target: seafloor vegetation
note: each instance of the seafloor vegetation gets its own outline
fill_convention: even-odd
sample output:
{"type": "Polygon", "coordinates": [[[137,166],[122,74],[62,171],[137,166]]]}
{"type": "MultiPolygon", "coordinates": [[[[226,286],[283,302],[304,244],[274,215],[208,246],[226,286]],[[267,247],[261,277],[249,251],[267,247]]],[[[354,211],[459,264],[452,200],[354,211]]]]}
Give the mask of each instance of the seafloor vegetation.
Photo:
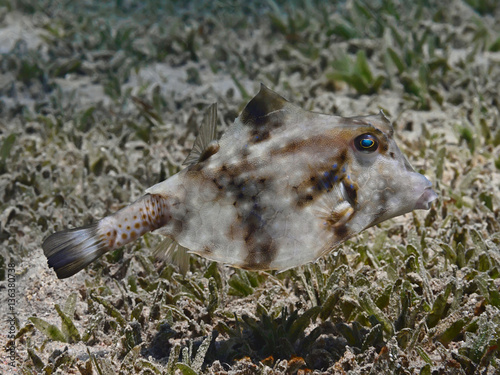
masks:
{"type": "Polygon", "coordinates": [[[0,264],[2,325],[7,321],[6,265],[16,264],[16,341],[1,333],[3,351],[16,343],[16,369],[3,360],[2,373],[83,374],[307,373],[372,374],[492,374],[500,372],[500,94],[500,3],[495,0],[447,0],[247,1],[138,1],[0,0],[0,264]],[[113,212],[139,197],[145,188],[177,172],[192,145],[205,107],[217,100],[222,133],[262,82],[304,108],[347,116],[375,113],[381,108],[394,122],[400,146],[417,169],[430,178],[441,196],[430,211],[420,211],[384,223],[361,234],[316,263],[283,272],[248,272],[227,268],[195,256],[162,263],[153,254],[160,239],[152,234],[103,258],[71,279],[61,281],[47,268],[40,244],[52,231],[87,224],[113,212]]]}

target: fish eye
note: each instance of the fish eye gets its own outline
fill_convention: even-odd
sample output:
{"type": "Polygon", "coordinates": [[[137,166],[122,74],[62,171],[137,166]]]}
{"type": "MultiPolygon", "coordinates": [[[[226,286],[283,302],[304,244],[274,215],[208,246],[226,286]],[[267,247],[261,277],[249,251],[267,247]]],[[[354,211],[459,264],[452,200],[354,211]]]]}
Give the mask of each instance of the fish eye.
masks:
{"type": "Polygon", "coordinates": [[[370,134],[363,134],[355,138],[354,143],[355,146],[357,150],[366,153],[371,153],[377,150],[378,146],[378,141],[376,137],[370,134]]]}

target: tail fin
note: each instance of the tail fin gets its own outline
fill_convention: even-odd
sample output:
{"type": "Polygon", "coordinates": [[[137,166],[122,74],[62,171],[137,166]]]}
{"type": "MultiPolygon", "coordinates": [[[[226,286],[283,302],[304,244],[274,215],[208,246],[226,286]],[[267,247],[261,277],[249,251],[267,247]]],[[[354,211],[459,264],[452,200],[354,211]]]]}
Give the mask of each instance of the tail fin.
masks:
{"type": "Polygon", "coordinates": [[[145,233],[163,227],[167,222],[169,217],[169,208],[166,198],[155,194],[146,194],[133,203],[110,216],[106,217],[95,223],[86,227],[78,228],[55,233],[49,236],[41,245],[48,260],[49,267],[53,267],[59,279],[70,277],[84,268],[105,253],[122,246],[136,239],[145,233]]]}
{"type": "Polygon", "coordinates": [[[75,274],[84,268],[92,262],[111,249],[107,245],[107,243],[103,237],[98,234],[98,222],[88,226],[64,231],[55,233],[49,236],[42,245],[44,253],[48,260],[48,265],[54,269],[59,279],[67,278],[75,274]]]}

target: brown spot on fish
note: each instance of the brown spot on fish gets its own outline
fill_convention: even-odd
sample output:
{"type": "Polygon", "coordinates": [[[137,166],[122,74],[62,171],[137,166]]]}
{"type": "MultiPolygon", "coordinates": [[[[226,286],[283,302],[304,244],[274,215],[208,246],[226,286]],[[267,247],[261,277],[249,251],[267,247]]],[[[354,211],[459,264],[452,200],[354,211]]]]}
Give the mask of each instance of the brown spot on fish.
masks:
{"type": "MultiPolygon", "coordinates": [[[[320,172],[316,171],[311,171],[312,175],[298,186],[293,187],[297,197],[296,204],[299,208],[312,204],[316,199],[322,195],[330,192],[338,182],[339,183],[344,177],[346,170],[345,165],[342,165],[336,162],[331,162],[320,168],[320,172]]],[[[348,158],[345,156],[334,159],[336,160],[344,160],[348,158]]]]}
{"type": "Polygon", "coordinates": [[[335,145],[339,143],[339,134],[332,134],[331,136],[327,134],[318,135],[312,136],[306,139],[295,139],[291,140],[284,145],[275,147],[270,150],[271,156],[275,156],[292,154],[303,153],[309,153],[313,155],[328,149],[332,150],[336,149],[335,145]]]}
{"type": "Polygon", "coordinates": [[[297,207],[303,207],[307,205],[312,202],[314,198],[312,194],[307,194],[305,195],[299,195],[297,202],[297,207]]]}
{"type": "Polygon", "coordinates": [[[334,232],[337,238],[340,239],[344,239],[348,237],[349,233],[349,231],[346,225],[345,224],[341,225],[333,226],[334,232]]]}
{"type": "Polygon", "coordinates": [[[220,145],[217,143],[210,143],[200,155],[198,163],[202,162],[210,158],[210,157],[218,152],[220,148],[220,145]]]}
{"type": "Polygon", "coordinates": [[[243,228],[247,256],[244,262],[244,267],[247,267],[257,269],[267,269],[274,259],[277,253],[275,244],[272,237],[268,231],[267,221],[267,217],[272,216],[272,212],[270,212],[269,208],[263,207],[260,203],[255,202],[250,211],[241,210],[244,215],[241,224],[243,228]]]}
{"type": "Polygon", "coordinates": [[[221,190],[225,187],[223,186],[222,185],[218,183],[217,178],[213,178],[212,181],[220,191],[221,190]]]}
{"type": "Polygon", "coordinates": [[[247,249],[247,255],[242,266],[245,269],[252,269],[256,270],[261,269],[269,269],[270,265],[277,255],[277,249],[271,235],[265,230],[261,230],[250,234],[246,239],[247,249]]]}
{"type": "Polygon", "coordinates": [[[343,183],[344,191],[346,192],[346,196],[344,197],[352,207],[356,207],[357,205],[357,186],[358,185],[353,182],[346,179],[341,183],[343,183]]]}
{"type": "Polygon", "coordinates": [[[247,173],[251,172],[255,166],[243,161],[237,164],[224,165],[217,170],[217,177],[210,178],[203,173],[193,176],[201,184],[211,181],[221,193],[219,199],[229,200],[235,210],[236,221],[229,226],[226,232],[228,238],[236,239],[243,239],[247,256],[243,263],[250,268],[255,267],[262,269],[267,268],[276,255],[276,247],[272,243],[272,236],[268,231],[268,220],[275,214],[274,207],[263,205],[258,194],[271,188],[268,181],[273,179],[263,175],[258,178],[245,177],[247,173]]]}
{"type": "Polygon", "coordinates": [[[141,227],[141,224],[137,222],[137,223],[134,224],[134,226],[137,230],[138,229],[141,227]]]}
{"type": "Polygon", "coordinates": [[[127,234],[126,233],[122,233],[122,237],[121,235],[122,239],[124,239],[124,240],[128,238],[127,234]]]}
{"type": "Polygon", "coordinates": [[[339,164],[343,165],[347,160],[347,153],[346,149],[343,149],[338,158],[339,164]]]}

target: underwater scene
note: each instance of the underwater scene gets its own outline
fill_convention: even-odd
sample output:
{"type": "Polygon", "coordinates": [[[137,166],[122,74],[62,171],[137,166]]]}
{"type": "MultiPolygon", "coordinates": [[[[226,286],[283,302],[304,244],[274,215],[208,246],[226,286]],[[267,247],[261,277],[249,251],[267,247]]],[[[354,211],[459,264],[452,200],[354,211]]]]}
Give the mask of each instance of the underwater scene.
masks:
{"type": "Polygon", "coordinates": [[[0,370],[1,374],[242,374],[499,374],[500,367],[500,3],[496,0],[292,0],[140,1],[0,0],[0,370]]]}

